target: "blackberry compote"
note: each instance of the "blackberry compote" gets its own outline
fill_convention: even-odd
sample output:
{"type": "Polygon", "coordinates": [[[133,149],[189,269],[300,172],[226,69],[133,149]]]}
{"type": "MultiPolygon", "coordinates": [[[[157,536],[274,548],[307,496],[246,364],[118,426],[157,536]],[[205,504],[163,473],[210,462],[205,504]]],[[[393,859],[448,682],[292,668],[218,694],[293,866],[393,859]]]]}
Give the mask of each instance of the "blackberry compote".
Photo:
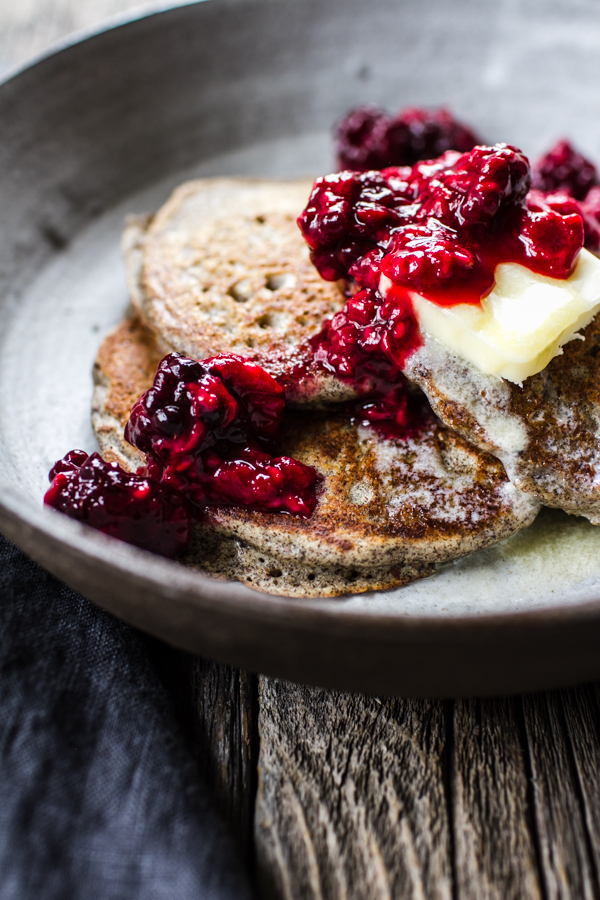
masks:
{"type": "Polygon", "coordinates": [[[528,199],[528,206],[532,209],[550,208],[565,214],[569,211],[577,213],[583,218],[586,248],[594,252],[600,250],[600,189],[595,165],[576,151],[568,141],[563,140],[558,142],[550,151],[537,162],[533,168],[532,190],[528,199]]]}
{"type": "Polygon", "coordinates": [[[582,217],[576,212],[563,213],[550,208],[529,210],[526,200],[532,178],[528,159],[518,150],[502,143],[489,147],[476,147],[465,155],[450,151],[438,159],[408,167],[392,167],[379,172],[354,173],[346,172],[317,179],[306,208],[297,221],[311,250],[312,260],[325,280],[344,278],[360,287],[379,288],[382,274],[398,287],[418,292],[441,304],[478,303],[493,286],[495,266],[501,262],[518,262],[539,273],[553,278],[567,278],[583,245],[582,217]]]}
{"type": "MultiPolygon", "coordinates": [[[[352,297],[314,341],[316,362],[355,385],[359,394],[369,393],[375,403],[390,397],[397,405],[403,388],[400,373],[407,356],[421,344],[421,337],[410,294],[414,291],[439,305],[478,304],[493,287],[496,266],[502,262],[517,262],[543,275],[559,279],[570,276],[584,241],[583,215],[574,199],[563,196],[564,204],[546,202],[529,194],[532,174],[528,159],[517,149],[502,143],[490,147],[478,146],[463,154],[450,150],[437,159],[381,171],[357,172],[347,171],[317,179],[307,206],[297,222],[311,250],[311,258],[324,279],[345,279],[352,297]]],[[[390,411],[389,402],[378,408],[390,411]]]]}
{"type": "Polygon", "coordinates": [[[362,171],[397,166],[412,165],[419,160],[432,159],[451,149],[462,152],[470,150],[480,141],[471,129],[460,123],[445,109],[427,110],[416,108],[407,108],[394,117],[376,107],[368,106],[354,109],[339,122],[336,129],[336,147],[340,169],[362,171]]]}
{"type": "Polygon", "coordinates": [[[308,517],[315,508],[317,475],[314,469],[287,456],[275,456],[269,451],[280,422],[284,406],[283,388],[259,366],[245,358],[232,355],[212,358],[200,363],[173,352],[159,363],[153,386],[135,404],[125,431],[125,438],[145,454],[149,473],[160,484],[184,496],[199,509],[209,505],[237,506],[264,511],[277,511],[308,517]]]}
{"type": "Polygon", "coordinates": [[[107,463],[98,455],[75,450],[56,463],[50,473],[51,486],[45,497],[45,503],[107,534],[170,558],[186,547],[190,538],[193,519],[202,517],[202,509],[209,505],[241,506],[262,511],[276,511],[308,517],[316,506],[317,471],[289,457],[272,455],[268,450],[279,426],[284,407],[283,388],[258,365],[241,357],[223,355],[200,363],[173,352],[159,364],[152,388],[135,403],[125,433],[127,440],[146,454],[146,467],[135,474],[126,472],[115,463],[107,463]]]}
{"type": "Polygon", "coordinates": [[[115,463],[107,463],[96,453],[89,455],[83,451],[73,450],[54,465],[50,472],[51,486],[43,499],[46,504],[111,536],[167,557],[173,557],[189,543],[192,520],[186,505],[182,498],[146,475],[127,473],[115,463]]]}
{"type": "Polygon", "coordinates": [[[594,164],[574,149],[570,142],[561,140],[546,154],[537,161],[533,168],[533,176],[532,185],[534,189],[547,193],[564,192],[579,200],[584,199],[591,187],[597,184],[597,170],[594,164]]]}
{"type": "Polygon", "coordinates": [[[359,399],[345,405],[344,411],[352,417],[371,424],[386,437],[406,438],[416,436],[429,414],[429,408],[421,391],[412,387],[401,373],[401,367],[407,355],[421,344],[421,335],[410,301],[403,303],[401,298],[383,301],[377,292],[367,288],[359,292],[347,301],[343,310],[336,314],[310,342],[315,362],[355,388],[359,399]]]}

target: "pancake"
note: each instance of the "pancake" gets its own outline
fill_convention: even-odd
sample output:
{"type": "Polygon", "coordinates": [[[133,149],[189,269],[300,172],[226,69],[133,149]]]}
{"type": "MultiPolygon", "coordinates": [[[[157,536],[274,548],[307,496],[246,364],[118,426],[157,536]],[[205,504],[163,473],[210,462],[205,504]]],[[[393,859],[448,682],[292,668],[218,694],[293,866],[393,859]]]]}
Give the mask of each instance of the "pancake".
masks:
{"type": "Polygon", "coordinates": [[[333,597],[370,591],[396,588],[432,574],[435,570],[434,566],[419,565],[383,566],[355,568],[339,566],[304,565],[293,559],[284,559],[274,556],[239,539],[219,532],[207,525],[197,525],[194,530],[191,544],[179,561],[191,568],[199,568],[220,580],[225,579],[237,580],[249,586],[267,593],[299,598],[322,597],[333,597]]]}
{"type": "Polygon", "coordinates": [[[499,541],[532,522],[540,506],[510,484],[499,461],[473,447],[433,417],[417,436],[403,440],[382,438],[370,427],[354,423],[346,418],[294,412],[284,418],[276,450],[315,467],[324,477],[324,486],[316,510],[309,519],[257,512],[245,509],[209,507],[205,519],[219,532],[237,537],[280,558],[331,566],[344,564],[358,568],[386,564],[441,564],[499,541]]]}
{"type": "Polygon", "coordinates": [[[303,368],[303,377],[287,391],[291,401],[318,404],[336,403],[353,395],[352,390],[325,372],[312,370],[298,347],[321,330],[323,320],[335,314],[345,303],[340,286],[322,280],[310,260],[309,251],[295,222],[311,191],[312,180],[282,181],[245,178],[216,178],[189,182],[180,186],[154,217],[132,218],[122,240],[133,306],[155,333],[164,353],[174,350],[199,360],[224,352],[233,352],[254,358],[277,376],[303,368]]]}
{"type": "Polygon", "coordinates": [[[545,505],[588,518],[593,524],[600,524],[600,315],[583,330],[583,340],[572,340],[564,346],[562,355],[555,357],[542,372],[529,378],[520,386],[501,378],[485,375],[474,366],[449,351],[440,343],[430,338],[405,363],[405,374],[425,391],[434,410],[444,423],[471,442],[501,460],[512,483],[545,505]]]}
{"type": "MultiPolygon", "coordinates": [[[[268,554],[286,565],[354,570],[365,579],[369,571],[378,570],[380,583],[395,576],[398,584],[432,572],[435,566],[496,542],[531,523],[540,505],[511,486],[498,459],[475,448],[432,416],[420,433],[407,440],[385,440],[370,428],[341,417],[290,410],[285,416],[275,450],[315,466],[325,479],[316,510],[308,520],[277,513],[266,514],[238,508],[212,507],[206,510],[203,528],[268,554]]],[[[150,386],[158,351],[147,331],[136,321],[123,323],[102,345],[95,369],[94,425],[103,455],[135,468],[142,457],[122,439],[122,432],[129,410],[131,385],[140,392],[150,386]]]]}
{"type": "MultiPolygon", "coordinates": [[[[423,565],[377,565],[359,570],[340,565],[323,568],[314,564],[305,565],[293,559],[283,560],[248,544],[235,536],[222,533],[210,524],[196,524],[191,544],[179,561],[191,567],[200,568],[219,579],[234,579],[265,592],[294,597],[329,597],[402,586],[433,573],[435,567],[423,565]]],[[[92,421],[102,455],[107,461],[115,461],[126,470],[134,471],[145,463],[144,455],[123,439],[123,430],[133,403],[152,383],[155,371],[162,354],[151,331],[135,317],[122,323],[105,340],[100,348],[94,368],[95,387],[92,411],[92,421]]]]}
{"type": "Polygon", "coordinates": [[[94,390],[92,409],[92,422],[101,453],[105,460],[117,463],[127,470],[133,471],[146,463],[143,455],[123,438],[124,425],[128,421],[131,408],[135,402],[148,388],[152,383],[157,366],[164,355],[158,346],[153,334],[138,318],[134,317],[123,322],[103,341],[96,359],[93,372],[94,390]]]}

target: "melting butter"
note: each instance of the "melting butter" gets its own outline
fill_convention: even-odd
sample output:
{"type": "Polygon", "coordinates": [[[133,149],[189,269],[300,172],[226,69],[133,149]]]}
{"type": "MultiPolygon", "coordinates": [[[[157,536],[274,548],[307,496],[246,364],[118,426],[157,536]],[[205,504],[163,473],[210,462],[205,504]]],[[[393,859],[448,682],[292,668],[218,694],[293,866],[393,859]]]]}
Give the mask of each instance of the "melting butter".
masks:
{"type": "MultiPolygon", "coordinates": [[[[494,288],[480,305],[462,304],[446,307],[439,306],[416,293],[412,293],[414,308],[422,331],[439,341],[487,374],[496,375],[518,384],[545,368],[552,358],[561,353],[561,346],[578,336],[579,331],[589,323],[600,309],[600,260],[584,248],[580,253],[573,275],[564,281],[539,275],[516,263],[503,263],[496,267],[494,288]]],[[[380,287],[384,297],[392,282],[382,276],[380,287]]]]}

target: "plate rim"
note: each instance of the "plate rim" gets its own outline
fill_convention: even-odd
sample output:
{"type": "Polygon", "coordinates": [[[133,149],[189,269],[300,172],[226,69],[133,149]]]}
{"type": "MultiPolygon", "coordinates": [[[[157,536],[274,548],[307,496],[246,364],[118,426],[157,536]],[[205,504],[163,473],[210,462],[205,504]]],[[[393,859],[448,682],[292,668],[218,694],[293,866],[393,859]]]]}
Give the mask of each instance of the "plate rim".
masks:
{"type": "Polygon", "coordinates": [[[98,23],[76,29],[63,37],[53,41],[44,49],[35,53],[21,62],[10,66],[0,74],[0,89],[23,74],[50,59],[56,57],[75,46],[114,30],[134,24],[143,19],[147,19],[182,8],[215,2],[215,0],[148,0],[126,10],[106,16],[98,23]]]}
{"type": "Polygon", "coordinates": [[[234,580],[221,580],[103,534],[93,528],[45,506],[37,504],[0,476],[0,524],[12,531],[16,522],[28,527],[36,535],[44,535],[97,562],[164,588],[167,574],[171,577],[171,590],[180,595],[188,594],[196,598],[201,605],[235,613],[244,612],[259,616],[272,613],[279,619],[282,612],[302,625],[317,618],[321,624],[345,622],[370,628],[375,623],[387,629],[397,628],[400,634],[420,630],[434,633],[441,629],[486,631],[490,627],[503,629],[539,623],[540,618],[546,625],[560,625],[567,621],[586,621],[600,617],[600,597],[592,594],[587,598],[565,606],[551,605],[521,610],[452,615],[375,612],[356,610],[336,610],[331,606],[338,600],[362,595],[345,595],[339,598],[296,598],[262,592],[234,580]],[[329,603],[327,607],[318,605],[323,601],[329,603]],[[28,513],[23,514],[23,502],[28,513]],[[160,573],[164,574],[165,580],[160,580],[160,573]]]}

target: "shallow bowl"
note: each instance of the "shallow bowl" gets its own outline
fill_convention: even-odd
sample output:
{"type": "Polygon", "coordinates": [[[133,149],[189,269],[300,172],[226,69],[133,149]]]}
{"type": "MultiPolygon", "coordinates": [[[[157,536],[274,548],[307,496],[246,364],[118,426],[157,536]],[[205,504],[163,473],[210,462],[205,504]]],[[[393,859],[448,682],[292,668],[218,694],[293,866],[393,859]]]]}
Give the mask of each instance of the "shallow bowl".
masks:
{"type": "Polygon", "coordinates": [[[51,463],[73,447],[95,448],[89,420],[92,362],[102,337],[125,312],[127,298],[118,244],[125,214],[155,209],[178,182],[193,175],[234,174],[286,175],[319,174],[333,168],[331,124],[352,105],[373,101],[395,110],[405,105],[448,105],[489,141],[507,140],[534,156],[565,133],[585,152],[600,160],[600,22],[594,0],[485,4],[475,0],[447,3],[440,0],[212,0],[164,9],[119,23],[70,43],[6,80],[0,89],[0,527],[5,534],[58,577],[116,615],[178,646],[251,670],[329,687],[411,695],[480,695],[560,686],[600,676],[600,529],[558,513],[544,513],[531,528],[495,547],[444,568],[435,577],[401,590],[329,600],[300,601],[260,594],[236,583],[222,583],[116,542],[41,506],[51,463]]]}

